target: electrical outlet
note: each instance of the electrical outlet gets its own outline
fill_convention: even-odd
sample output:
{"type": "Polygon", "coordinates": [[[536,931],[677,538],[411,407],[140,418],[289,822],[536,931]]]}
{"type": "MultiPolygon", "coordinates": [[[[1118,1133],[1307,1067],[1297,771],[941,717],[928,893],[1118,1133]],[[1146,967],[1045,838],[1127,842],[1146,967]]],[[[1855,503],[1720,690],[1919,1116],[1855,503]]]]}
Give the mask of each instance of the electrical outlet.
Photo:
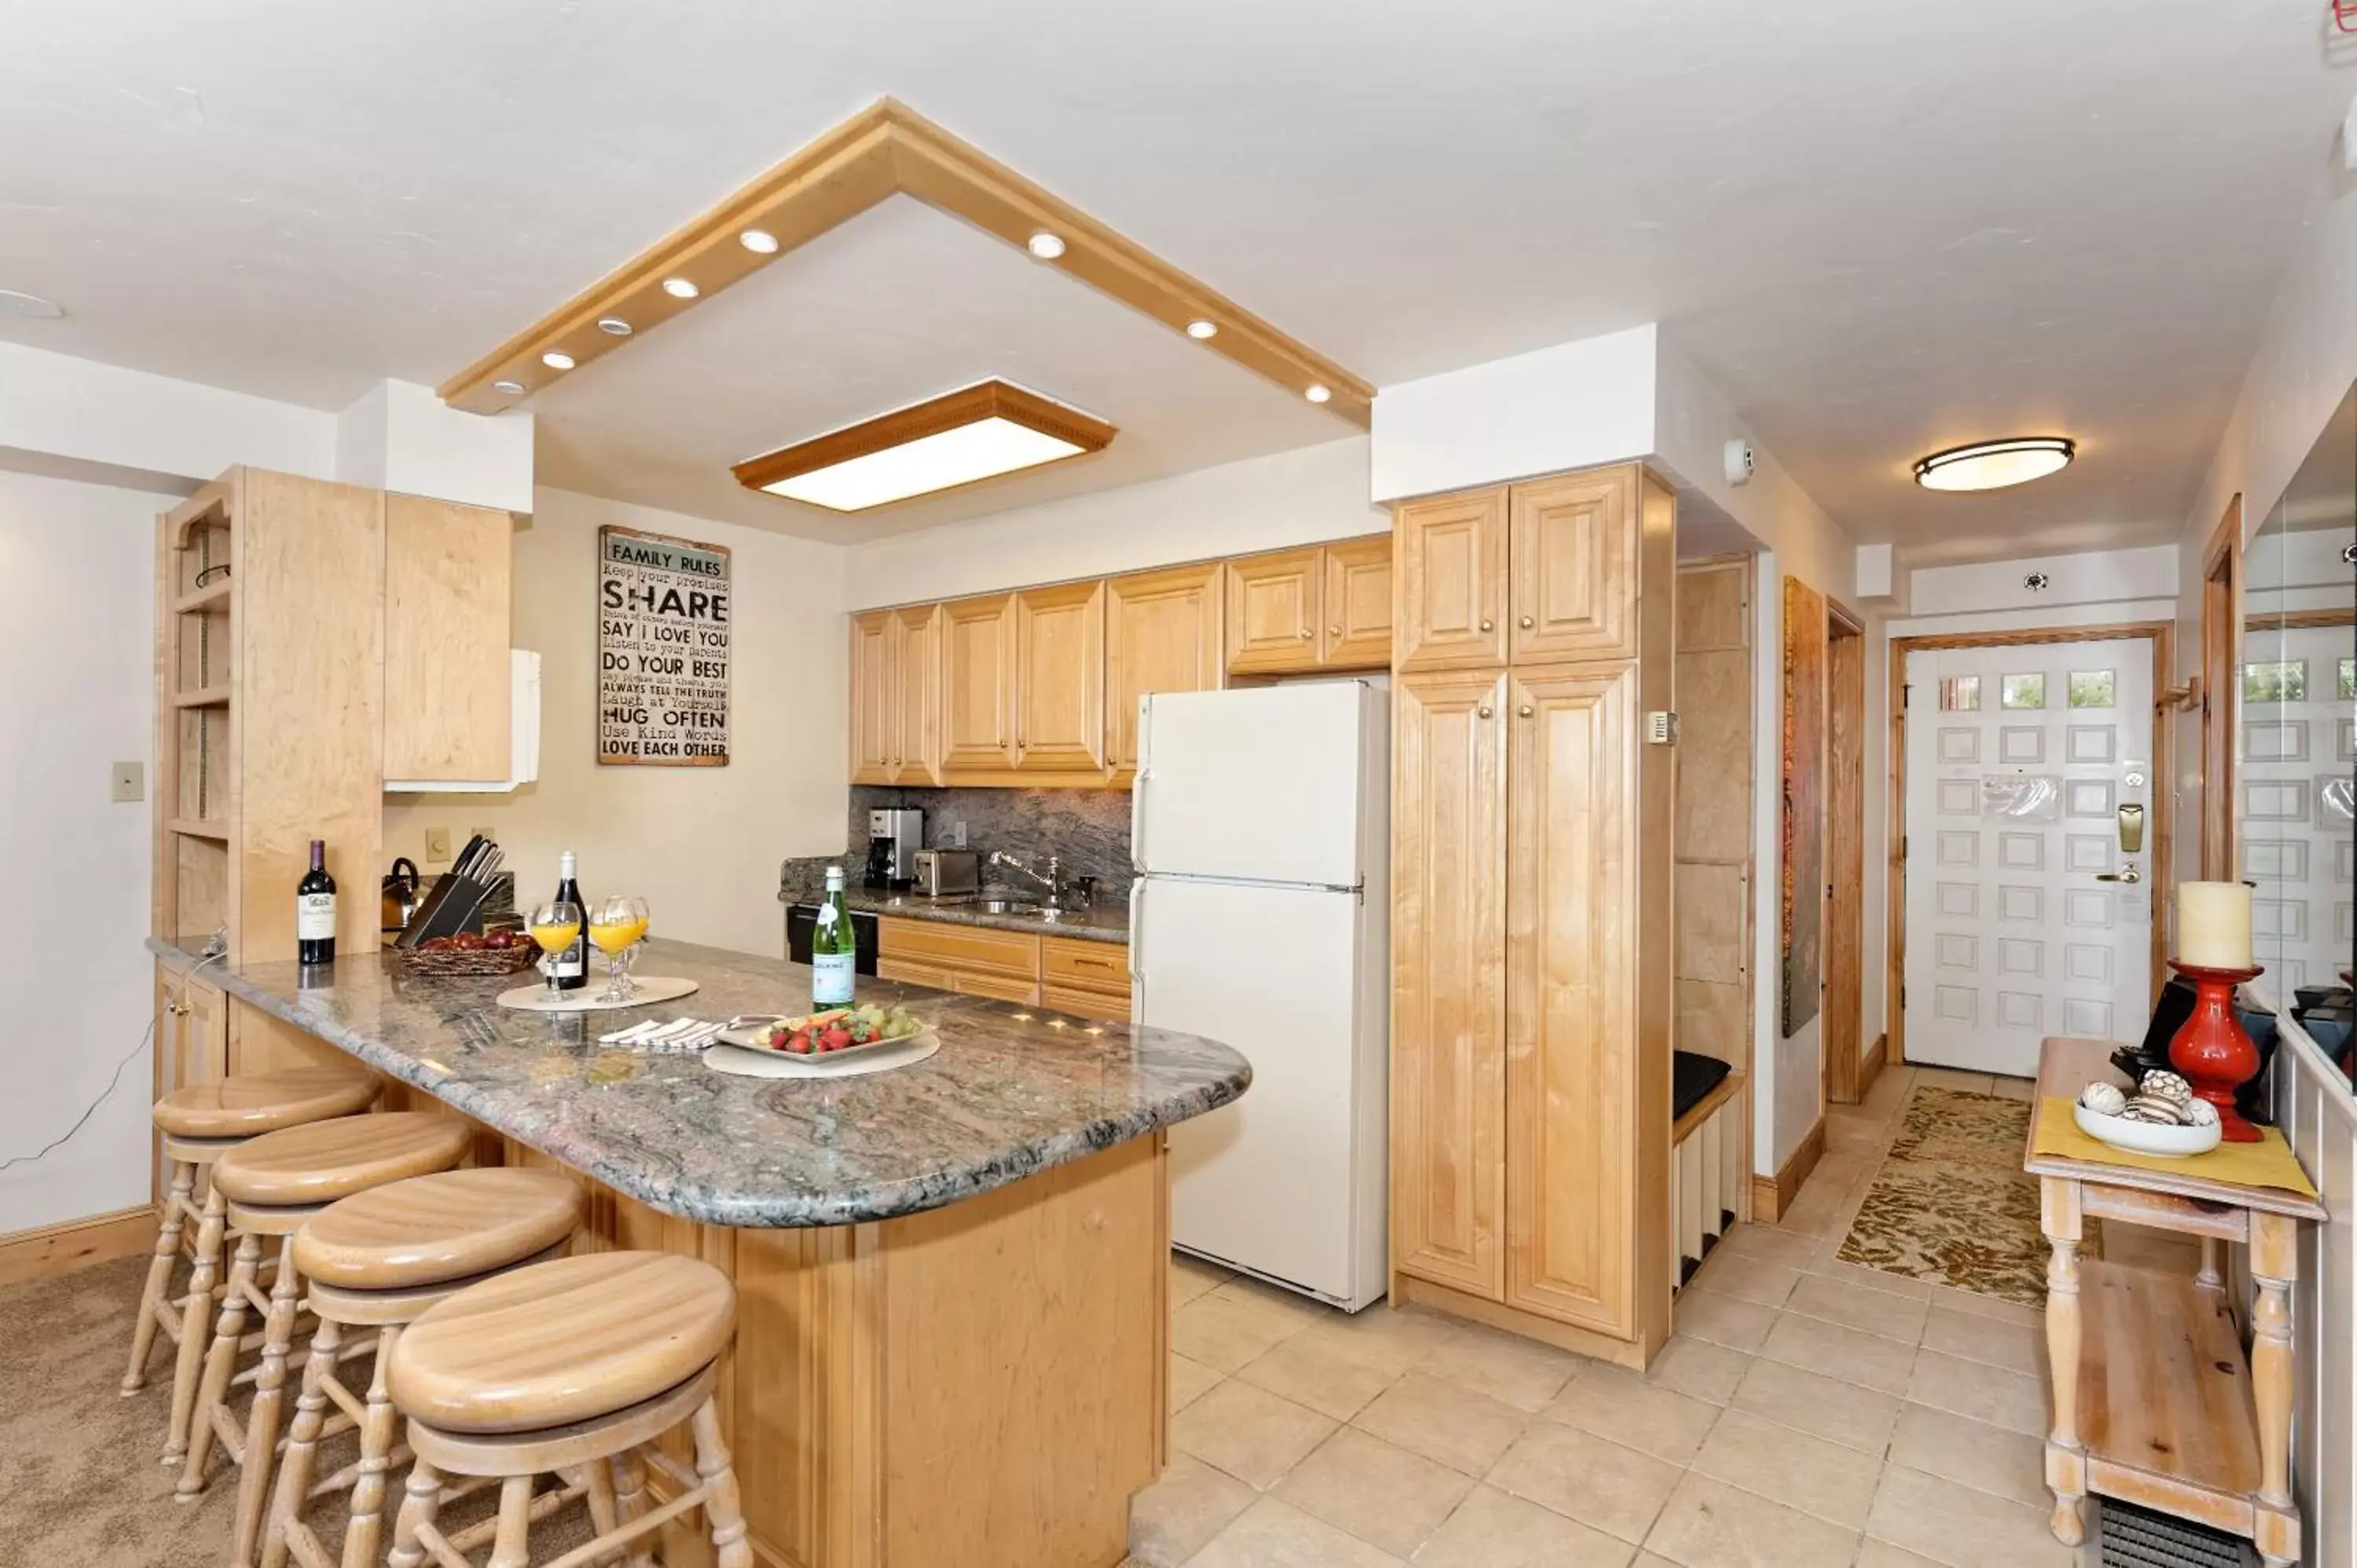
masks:
{"type": "Polygon", "coordinates": [[[113,762],[110,770],[110,798],[113,802],[120,803],[137,802],[144,800],[144,763],[138,761],[113,762]]]}
{"type": "Polygon", "coordinates": [[[945,847],[962,849],[966,846],[966,825],[963,820],[956,820],[948,823],[946,829],[947,838],[945,847]]]}
{"type": "Polygon", "coordinates": [[[470,828],[469,832],[472,836],[479,837],[488,842],[495,840],[495,830],[490,825],[480,825],[470,828]]]}
{"type": "Polygon", "coordinates": [[[447,863],[452,859],[451,834],[448,827],[428,827],[425,833],[425,858],[430,862],[447,863]]]}

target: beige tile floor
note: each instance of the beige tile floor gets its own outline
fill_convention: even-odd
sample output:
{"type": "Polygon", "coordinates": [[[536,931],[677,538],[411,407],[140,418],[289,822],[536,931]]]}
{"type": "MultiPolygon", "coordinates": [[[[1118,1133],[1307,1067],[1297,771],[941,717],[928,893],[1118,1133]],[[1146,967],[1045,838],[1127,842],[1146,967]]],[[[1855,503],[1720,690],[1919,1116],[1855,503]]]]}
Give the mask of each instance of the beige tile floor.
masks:
{"type": "Polygon", "coordinates": [[[1155,1568],[2071,1568],[2083,1558],[2050,1535],[2041,1471],[2045,1402],[2041,1320],[2018,1305],[1839,1263],[1833,1255],[1892,1134],[1903,1100],[1917,1082],[2028,1096],[2024,1081],[1902,1068],[1883,1073],[1865,1105],[1830,1110],[1827,1154],[1780,1226],[1738,1226],[1679,1298],[1675,1337],[1645,1376],[1413,1309],[1378,1306],[1351,1317],[1183,1257],[1173,1262],[1172,1463],[1133,1510],[1131,1562],[1155,1568]]]}

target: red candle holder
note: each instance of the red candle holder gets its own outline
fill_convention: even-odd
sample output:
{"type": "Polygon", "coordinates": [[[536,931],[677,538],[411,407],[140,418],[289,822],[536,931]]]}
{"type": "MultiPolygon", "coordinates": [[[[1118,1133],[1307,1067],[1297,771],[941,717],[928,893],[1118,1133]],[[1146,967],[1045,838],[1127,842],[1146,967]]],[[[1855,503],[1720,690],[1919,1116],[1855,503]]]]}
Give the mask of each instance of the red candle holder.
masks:
{"type": "Polygon", "coordinates": [[[2264,1134],[2235,1110],[2235,1090],[2256,1075],[2261,1064],[2257,1049],[2236,1018],[2233,1003],[2234,987],[2264,972],[2262,968],[2223,969],[2190,965],[2172,959],[2169,966],[2195,983],[2196,996],[2191,1014],[2171,1042],[2169,1054],[2173,1068],[2189,1081],[2194,1094],[2216,1108],[2223,1141],[2255,1144],[2264,1134]]]}

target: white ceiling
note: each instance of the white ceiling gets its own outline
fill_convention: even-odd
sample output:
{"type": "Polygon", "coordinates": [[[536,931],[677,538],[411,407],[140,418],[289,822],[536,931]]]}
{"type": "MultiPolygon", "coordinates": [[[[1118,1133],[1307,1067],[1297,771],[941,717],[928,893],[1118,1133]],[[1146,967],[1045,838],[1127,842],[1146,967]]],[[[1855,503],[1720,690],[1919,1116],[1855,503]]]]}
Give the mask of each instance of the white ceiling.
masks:
{"type": "MultiPolygon", "coordinates": [[[[1825,0],[1806,7],[1503,0],[1371,7],[1348,0],[1071,7],[1050,0],[912,0],[819,9],[750,1],[659,6],[618,0],[422,0],[364,8],[15,0],[0,35],[0,285],[59,298],[65,321],[0,317],[0,338],[332,408],[382,376],[436,382],[820,131],[888,91],[1379,385],[1653,318],[1665,322],[1801,481],[1861,540],[1899,540],[1922,562],[2174,538],[2302,220],[2330,189],[2334,130],[2357,83],[2357,55],[2334,55],[2322,0],[1986,0],[1974,6],[1825,0]],[[2082,440],[2082,461],[2061,478],[1989,497],[1928,496],[1907,480],[1914,456],[1978,436],[2054,429],[2082,440]]],[[[941,390],[992,336],[989,312],[1035,309],[1028,286],[954,237],[931,236],[837,308],[856,315],[974,253],[965,335],[950,340],[967,293],[920,302],[945,336],[939,372],[902,388],[848,351],[825,367],[884,405],[941,390]]],[[[1332,438],[1266,429],[1250,388],[1215,419],[1191,385],[1123,440],[1174,463],[1222,446],[1332,438]]],[[[550,403],[550,467],[620,462],[550,403]]],[[[1102,384],[1153,346],[1108,328],[1102,384]]],[[[664,357],[677,325],[590,371],[664,357]]],[[[1033,497],[1012,483],[947,506],[980,510],[1033,497]]],[[[820,412],[808,388],[778,387],[777,412],[820,412]]],[[[564,398],[598,399],[591,374],[564,398]]]]}

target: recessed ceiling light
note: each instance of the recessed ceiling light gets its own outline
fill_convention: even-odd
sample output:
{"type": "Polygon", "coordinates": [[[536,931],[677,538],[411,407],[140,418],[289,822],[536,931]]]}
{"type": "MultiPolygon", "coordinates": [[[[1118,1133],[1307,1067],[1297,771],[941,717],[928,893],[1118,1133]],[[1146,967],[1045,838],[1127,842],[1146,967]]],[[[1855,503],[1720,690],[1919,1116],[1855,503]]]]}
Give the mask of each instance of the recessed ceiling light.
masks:
{"type": "Polygon", "coordinates": [[[844,512],[860,510],[1101,450],[1117,432],[1103,421],[1001,381],[989,381],[804,441],[734,466],[734,476],[748,488],[844,512]]]}
{"type": "Polygon", "coordinates": [[[2061,437],[2028,437],[1977,443],[1943,451],[1919,459],[1914,466],[1915,479],[1922,488],[1949,491],[1975,491],[2005,488],[2045,477],[2069,466],[2076,453],[2073,442],[2061,437]]]}
{"type": "Polygon", "coordinates": [[[559,351],[552,350],[544,353],[541,357],[542,362],[549,368],[559,371],[568,371],[575,367],[576,361],[571,355],[559,351]]]}
{"type": "Polygon", "coordinates": [[[43,319],[61,318],[65,314],[64,308],[50,299],[23,292],[0,289],[0,315],[43,319]]]}
{"type": "Polygon", "coordinates": [[[1211,320],[1199,318],[1189,323],[1186,328],[1188,336],[1199,341],[1211,339],[1218,334],[1218,325],[1211,320]]]}
{"type": "Polygon", "coordinates": [[[1331,394],[1329,389],[1321,383],[1314,383],[1305,390],[1305,396],[1310,403],[1322,404],[1329,401],[1331,394]]]}
{"type": "Polygon", "coordinates": [[[511,396],[522,394],[527,390],[522,382],[512,380],[499,380],[492,383],[494,392],[511,396]]]}
{"type": "Polygon", "coordinates": [[[1045,261],[1056,260],[1065,254],[1066,243],[1060,237],[1051,232],[1041,231],[1032,234],[1027,242],[1028,251],[1035,258],[1045,261]]]}
{"type": "Polygon", "coordinates": [[[662,285],[665,293],[676,298],[686,300],[696,298],[701,291],[694,283],[685,278],[674,276],[665,279],[662,285]]]}
{"type": "Polygon", "coordinates": [[[604,317],[596,323],[600,330],[611,336],[627,337],[633,331],[630,322],[617,317],[604,317]]]}
{"type": "Polygon", "coordinates": [[[760,254],[773,254],[780,249],[780,243],[776,237],[768,231],[759,229],[747,229],[739,233],[739,242],[747,251],[760,254]]]}

